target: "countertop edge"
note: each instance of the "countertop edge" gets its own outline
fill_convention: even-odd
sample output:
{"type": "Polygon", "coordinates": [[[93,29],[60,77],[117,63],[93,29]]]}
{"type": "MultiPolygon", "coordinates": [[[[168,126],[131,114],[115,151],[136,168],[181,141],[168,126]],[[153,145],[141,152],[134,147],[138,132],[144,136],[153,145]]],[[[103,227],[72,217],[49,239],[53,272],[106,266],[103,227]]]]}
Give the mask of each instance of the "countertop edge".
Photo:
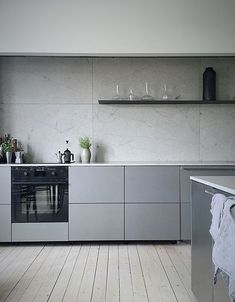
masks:
{"type": "Polygon", "coordinates": [[[192,181],[196,181],[197,182],[214,188],[225,192],[230,194],[235,195],[235,176],[206,176],[208,177],[202,176],[190,176],[190,180],[192,181]],[[231,179],[234,180],[234,187],[231,187],[231,184],[228,184],[228,186],[223,184],[219,184],[219,183],[222,178],[224,182],[224,179],[231,180],[231,179]],[[216,183],[215,180],[215,179],[217,179],[216,183]]]}
{"type": "Polygon", "coordinates": [[[170,166],[189,167],[187,168],[210,166],[212,167],[227,166],[235,167],[235,162],[224,162],[220,161],[222,162],[99,162],[93,162],[84,164],[82,163],[72,163],[68,164],[52,163],[33,163],[17,164],[11,163],[13,164],[0,164],[0,167],[8,167],[27,166],[62,166],[75,167],[80,166],[78,167],[95,166],[170,166]]]}

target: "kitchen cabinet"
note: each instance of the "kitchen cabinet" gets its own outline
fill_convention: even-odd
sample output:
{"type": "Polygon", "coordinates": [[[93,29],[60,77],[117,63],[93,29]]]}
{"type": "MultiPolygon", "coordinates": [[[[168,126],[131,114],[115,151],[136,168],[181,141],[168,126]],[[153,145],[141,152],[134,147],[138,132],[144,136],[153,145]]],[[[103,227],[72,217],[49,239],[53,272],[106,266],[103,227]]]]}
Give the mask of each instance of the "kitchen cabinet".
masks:
{"type": "Polygon", "coordinates": [[[89,167],[70,167],[69,172],[69,240],[124,240],[124,167],[120,166],[116,167],[111,166],[107,167],[89,167]]]}
{"type": "Polygon", "coordinates": [[[191,240],[191,215],[190,208],[191,210],[190,203],[190,176],[231,176],[235,175],[235,166],[192,166],[188,167],[180,167],[180,186],[181,198],[180,196],[181,204],[181,240],[191,240]]]}
{"type": "Polygon", "coordinates": [[[179,188],[179,168],[171,166],[132,166],[125,168],[125,238],[128,240],[180,240],[180,227],[179,188]]]}
{"type": "Polygon", "coordinates": [[[11,205],[2,205],[1,203],[0,208],[0,242],[11,242],[11,205]]]}
{"type": "Polygon", "coordinates": [[[46,222],[48,223],[13,223],[12,226],[12,242],[30,242],[53,241],[68,241],[68,223],[52,223],[46,222]]]}
{"type": "Polygon", "coordinates": [[[220,274],[219,276],[218,274],[217,279],[217,283],[214,285],[213,290],[213,295],[214,299],[213,302],[231,302],[228,295],[228,290],[220,274]]]}
{"type": "Polygon", "coordinates": [[[8,165],[8,167],[0,167],[0,194],[1,192],[0,201],[0,205],[3,204],[7,205],[6,204],[10,205],[11,203],[11,169],[8,165]]]}
{"type": "Polygon", "coordinates": [[[179,240],[180,234],[179,225],[179,204],[175,203],[173,204],[151,203],[139,203],[133,204],[126,204],[125,211],[125,239],[128,240],[179,240]]]}
{"type": "Polygon", "coordinates": [[[163,202],[179,203],[179,168],[170,166],[132,166],[125,168],[125,198],[127,203],[159,202],[163,202]]]}
{"type": "Polygon", "coordinates": [[[192,289],[198,301],[212,301],[213,282],[212,259],[212,239],[209,230],[211,222],[210,206],[211,204],[211,195],[205,193],[206,190],[211,191],[211,189],[204,185],[194,182],[192,184],[192,255],[191,253],[192,261],[192,270],[191,274],[192,278],[192,289]]]}
{"type": "Polygon", "coordinates": [[[108,167],[84,167],[69,167],[69,203],[115,203],[124,202],[124,167],[119,166],[115,167],[110,166],[108,167]]]}
{"type": "Polygon", "coordinates": [[[69,204],[69,240],[79,240],[83,241],[96,240],[124,240],[124,204],[110,204],[69,204]]]}
{"type": "Polygon", "coordinates": [[[213,286],[214,268],[212,261],[212,250],[213,242],[209,230],[211,223],[211,216],[210,209],[212,196],[206,192],[217,193],[221,193],[225,195],[230,195],[225,192],[223,192],[206,185],[192,181],[192,249],[191,258],[192,256],[191,278],[192,290],[198,301],[219,302],[231,301],[228,298],[228,292],[219,274],[218,283],[213,286]]]}

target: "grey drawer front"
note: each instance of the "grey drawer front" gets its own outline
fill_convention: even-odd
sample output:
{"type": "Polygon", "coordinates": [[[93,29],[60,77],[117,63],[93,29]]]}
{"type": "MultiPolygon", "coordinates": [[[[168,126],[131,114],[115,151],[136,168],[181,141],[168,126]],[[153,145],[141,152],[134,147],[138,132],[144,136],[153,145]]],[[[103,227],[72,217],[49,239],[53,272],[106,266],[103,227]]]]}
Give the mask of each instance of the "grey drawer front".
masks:
{"type": "Polygon", "coordinates": [[[181,203],[181,240],[191,240],[191,204],[189,203],[181,203]]]}
{"type": "Polygon", "coordinates": [[[0,204],[11,204],[11,168],[9,167],[0,167],[0,193],[1,191],[0,198],[0,204]]]}
{"type": "Polygon", "coordinates": [[[125,233],[125,239],[128,240],[180,240],[179,219],[179,204],[146,204],[126,204],[125,209],[125,224],[126,228],[125,233]]]}
{"type": "Polygon", "coordinates": [[[89,240],[124,240],[124,204],[69,204],[69,240],[80,240],[84,241],[89,240]]]}
{"type": "Polygon", "coordinates": [[[126,202],[131,202],[135,203],[140,202],[175,202],[179,201],[179,167],[167,167],[169,166],[159,167],[154,166],[142,167],[135,166],[133,167],[125,167],[125,190],[126,202]]]}
{"type": "Polygon", "coordinates": [[[212,302],[230,302],[231,300],[229,298],[228,292],[228,288],[226,286],[220,274],[219,274],[217,279],[217,283],[214,286],[214,301],[212,302]]]}
{"type": "Polygon", "coordinates": [[[115,202],[124,202],[124,167],[89,167],[70,167],[69,170],[69,203],[99,203],[108,202],[106,203],[115,202]]]}
{"type": "Polygon", "coordinates": [[[15,224],[17,223],[13,223],[12,226],[12,241],[14,242],[45,241],[68,241],[68,223],[21,223],[15,224]]]}
{"type": "Polygon", "coordinates": [[[0,205],[0,242],[11,242],[11,205],[0,205]]]}
{"type": "Polygon", "coordinates": [[[181,182],[181,202],[190,202],[190,176],[218,176],[216,175],[223,176],[227,176],[225,175],[231,176],[235,175],[235,168],[233,167],[226,167],[228,168],[222,167],[203,167],[205,168],[201,167],[196,168],[181,168],[180,174],[181,182]]]}

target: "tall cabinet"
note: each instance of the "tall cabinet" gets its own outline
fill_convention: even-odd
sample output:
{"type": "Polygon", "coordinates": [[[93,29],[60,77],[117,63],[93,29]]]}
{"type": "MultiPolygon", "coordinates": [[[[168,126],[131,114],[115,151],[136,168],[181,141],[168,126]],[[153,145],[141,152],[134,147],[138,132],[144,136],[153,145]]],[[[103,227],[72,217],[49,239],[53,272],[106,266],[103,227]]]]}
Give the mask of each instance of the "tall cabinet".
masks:
{"type": "Polygon", "coordinates": [[[1,194],[0,199],[0,242],[10,242],[11,240],[11,168],[9,167],[1,167],[0,172],[0,190],[1,194]]]}

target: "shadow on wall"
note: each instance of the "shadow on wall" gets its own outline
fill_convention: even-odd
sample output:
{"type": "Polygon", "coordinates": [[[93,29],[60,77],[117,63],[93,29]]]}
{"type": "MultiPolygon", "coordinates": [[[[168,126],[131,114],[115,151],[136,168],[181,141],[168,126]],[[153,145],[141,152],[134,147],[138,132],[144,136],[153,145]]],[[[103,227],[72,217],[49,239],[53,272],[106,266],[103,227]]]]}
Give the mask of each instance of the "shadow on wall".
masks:
{"type": "Polygon", "coordinates": [[[92,152],[93,156],[92,160],[96,162],[105,162],[107,161],[106,157],[107,151],[107,145],[106,147],[103,143],[99,142],[93,147],[92,152]]]}

